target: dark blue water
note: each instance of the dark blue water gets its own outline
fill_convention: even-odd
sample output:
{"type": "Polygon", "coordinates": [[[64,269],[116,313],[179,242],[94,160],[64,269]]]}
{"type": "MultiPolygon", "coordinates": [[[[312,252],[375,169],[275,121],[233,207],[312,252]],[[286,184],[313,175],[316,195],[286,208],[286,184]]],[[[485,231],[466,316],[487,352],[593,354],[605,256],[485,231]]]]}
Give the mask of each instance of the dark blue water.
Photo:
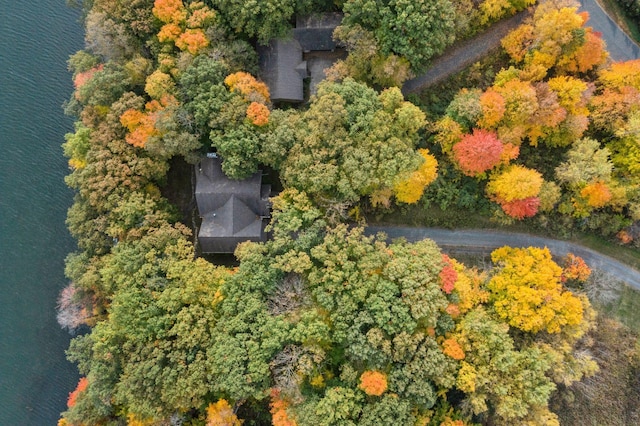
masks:
{"type": "Polygon", "coordinates": [[[64,220],[73,195],[62,182],[67,170],[60,148],[64,134],[72,129],[72,120],[62,114],[61,104],[70,96],[72,88],[66,65],[68,56],[82,47],[82,31],[78,21],[78,13],[67,8],[64,0],[44,0],[24,2],[13,0],[0,0],[0,425],[55,425],[61,411],[65,409],[68,393],[74,388],[78,378],[75,367],[66,361],[64,353],[70,337],[58,327],[55,318],[56,295],[67,284],[63,274],[63,261],[66,254],[74,249],[74,243],[66,231],[64,220]]]}

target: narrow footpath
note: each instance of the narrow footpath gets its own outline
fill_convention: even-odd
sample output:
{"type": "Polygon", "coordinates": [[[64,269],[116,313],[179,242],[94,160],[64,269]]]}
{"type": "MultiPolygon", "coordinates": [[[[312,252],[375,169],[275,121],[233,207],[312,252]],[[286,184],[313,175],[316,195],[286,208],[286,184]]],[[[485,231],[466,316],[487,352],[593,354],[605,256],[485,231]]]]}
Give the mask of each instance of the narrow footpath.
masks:
{"type": "Polygon", "coordinates": [[[472,229],[450,230],[435,228],[426,228],[402,226],[369,226],[365,228],[366,235],[374,235],[380,232],[384,232],[390,240],[402,237],[411,242],[419,241],[428,238],[436,242],[444,252],[479,254],[488,254],[495,249],[506,245],[514,247],[547,247],[555,257],[563,257],[570,253],[582,257],[591,268],[600,270],[612,275],[640,291],[640,271],[607,256],[590,249],[574,243],[524,234],[490,230],[478,230],[472,229]]]}

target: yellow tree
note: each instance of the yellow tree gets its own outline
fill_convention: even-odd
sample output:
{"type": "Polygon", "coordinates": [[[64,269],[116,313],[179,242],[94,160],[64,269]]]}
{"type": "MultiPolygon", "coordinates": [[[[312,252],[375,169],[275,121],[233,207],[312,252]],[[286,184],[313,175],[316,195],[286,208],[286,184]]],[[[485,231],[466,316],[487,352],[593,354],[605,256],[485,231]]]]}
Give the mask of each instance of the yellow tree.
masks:
{"type": "Polygon", "coordinates": [[[543,182],[541,174],[535,170],[519,165],[513,165],[503,172],[492,177],[487,187],[487,192],[492,196],[498,199],[506,202],[538,196],[543,182]]]}
{"type": "Polygon", "coordinates": [[[157,423],[152,420],[154,419],[142,419],[138,417],[133,414],[129,414],[127,417],[127,426],[153,426],[157,423]]]}
{"type": "MultiPolygon", "coordinates": [[[[460,141],[464,134],[464,132],[461,125],[452,118],[447,115],[433,124],[433,130],[436,134],[435,137],[435,141],[440,145],[441,149],[444,154],[450,154],[454,145],[460,141]]],[[[484,107],[483,108],[483,114],[485,114],[484,107]]]]}
{"type": "Polygon", "coordinates": [[[576,326],[583,321],[583,305],[581,300],[570,292],[564,290],[561,282],[563,269],[553,261],[548,248],[519,248],[503,247],[492,252],[492,259],[498,266],[498,270],[487,284],[496,314],[510,325],[526,332],[537,333],[543,331],[550,333],[558,333],[566,326],[576,326]]]}
{"type": "Polygon", "coordinates": [[[607,57],[602,40],[589,28],[584,27],[589,15],[585,13],[578,14],[576,7],[560,7],[552,2],[543,2],[538,6],[530,23],[520,27],[509,34],[502,40],[502,44],[507,52],[516,63],[522,63],[522,68],[519,74],[520,78],[532,81],[538,81],[544,79],[551,67],[560,72],[583,73],[603,63],[607,57]]]}
{"type": "MultiPolygon", "coordinates": [[[[521,80],[513,76],[508,71],[502,74],[507,81],[500,81],[501,74],[496,78],[496,83],[493,88],[504,100],[504,114],[497,124],[498,135],[502,141],[519,145],[530,130],[531,124],[531,118],[539,108],[536,90],[530,82],[521,80]]],[[[496,101],[500,98],[495,97],[496,101]]]]}
{"type": "Polygon", "coordinates": [[[421,197],[424,192],[425,187],[434,181],[437,176],[437,161],[434,156],[430,155],[428,149],[419,149],[418,152],[424,160],[417,170],[411,173],[408,178],[399,181],[394,187],[396,199],[400,202],[411,204],[416,203],[421,197]]]}
{"type": "Polygon", "coordinates": [[[526,23],[519,26],[502,39],[501,42],[502,46],[510,57],[516,62],[522,62],[527,54],[530,41],[534,36],[534,27],[531,25],[526,23]]]}
{"type": "Polygon", "coordinates": [[[463,264],[454,259],[448,258],[448,261],[453,269],[456,271],[456,280],[454,284],[455,291],[459,299],[458,308],[460,314],[464,314],[473,308],[488,301],[489,297],[489,293],[484,288],[483,284],[486,280],[486,275],[475,270],[466,268],[463,264]]]}
{"type": "Polygon", "coordinates": [[[493,175],[487,185],[486,190],[489,197],[499,204],[505,213],[511,217],[518,219],[534,216],[537,212],[540,202],[538,196],[540,192],[544,181],[541,174],[535,170],[518,165],[513,165],[501,173],[493,175]]]}
{"type": "Polygon", "coordinates": [[[207,421],[206,426],[241,426],[243,422],[238,419],[229,403],[226,400],[222,399],[215,403],[211,403],[207,408],[207,421]]]}
{"type": "Polygon", "coordinates": [[[548,82],[549,87],[557,94],[559,103],[569,114],[576,115],[588,115],[588,110],[586,107],[587,100],[585,96],[588,86],[584,81],[570,76],[560,76],[550,79],[548,82]]]}
{"type": "MultiPolygon", "coordinates": [[[[485,24],[489,22],[494,22],[508,15],[512,15],[521,10],[535,3],[535,0],[485,0],[480,3],[479,8],[481,13],[480,16],[480,20],[481,24],[485,24]]],[[[477,4],[479,2],[473,2],[477,4]]]]}
{"type": "Polygon", "coordinates": [[[173,79],[170,75],[159,70],[156,70],[146,78],[145,91],[152,99],[160,100],[167,95],[174,95],[176,91],[175,83],[173,79]]]}
{"type": "Polygon", "coordinates": [[[630,61],[612,64],[611,67],[600,72],[600,80],[606,87],[619,88],[626,86],[630,86],[640,91],[640,59],[630,61]]]}

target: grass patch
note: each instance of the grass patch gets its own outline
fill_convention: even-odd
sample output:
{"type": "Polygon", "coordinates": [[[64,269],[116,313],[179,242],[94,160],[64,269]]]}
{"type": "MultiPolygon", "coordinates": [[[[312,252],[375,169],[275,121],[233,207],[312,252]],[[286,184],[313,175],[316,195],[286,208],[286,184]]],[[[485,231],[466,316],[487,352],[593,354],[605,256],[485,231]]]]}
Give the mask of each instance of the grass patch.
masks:
{"type": "Polygon", "coordinates": [[[451,209],[445,211],[435,206],[427,208],[417,205],[410,205],[406,206],[400,206],[397,210],[384,212],[373,213],[367,216],[368,221],[373,224],[382,224],[401,225],[444,228],[451,229],[468,228],[466,229],[479,228],[490,228],[497,225],[489,220],[486,216],[475,214],[468,211],[451,209]]]}
{"type": "Polygon", "coordinates": [[[632,18],[626,15],[622,7],[618,4],[616,0],[599,0],[597,1],[600,5],[607,13],[629,37],[633,39],[636,43],[640,43],[640,25],[632,18]]]}
{"type": "Polygon", "coordinates": [[[571,241],[592,249],[602,254],[609,256],[637,269],[640,269],[640,252],[636,249],[619,245],[595,235],[577,233],[569,240],[571,241]]]}
{"type": "Polygon", "coordinates": [[[610,317],[615,318],[637,333],[640,333],[640,291],[637,290],[627,285],[622,284],[620,288],[619,298],[616,300],[603,305],[599,305],[595,303],[599,311],[610,317]]]}

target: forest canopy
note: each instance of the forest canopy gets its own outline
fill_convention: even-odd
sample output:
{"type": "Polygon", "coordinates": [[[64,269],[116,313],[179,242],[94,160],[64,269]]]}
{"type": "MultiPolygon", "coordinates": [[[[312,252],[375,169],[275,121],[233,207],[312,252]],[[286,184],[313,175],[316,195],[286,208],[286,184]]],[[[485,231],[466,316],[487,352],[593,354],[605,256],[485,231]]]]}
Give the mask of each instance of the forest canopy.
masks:
{"type": "Polygon", "coordinates": [[[547,249],[504,247],[494,251],[485,269],[469,267],[442,252],[431,240],[410,243],[368,233],[365,220],[377,214],[439,204],[446,213],[451,199],[464,200],[467,215],[493,216],[493,220],[592,230],[635,244],[632,224],[640,218],[639,119],[640,62],[609,64],[604,44],[571,2],[542,2],[527,21],[502,40],[503,67],[483,86],[460,88],[439,114],[417,96],[406,100],[399,86],[459,37],[468,37],[503,17],[529,6],[529,2],[459,1],[271,0],[267,1],[97,0],[82,2],[87,46],[68,60],[75,90],[65,109],[78,120],[62,145],[71,170],[65,181],[76,193],[66,222],[79,247],[67,257],[65,272],[71,283],[60,296],[59,322],[77,334],[66,353],[83,374],[58,425],[378,425],[560,424],[551,399],[567,401],[581,379],[596,377],[599,366],[592,350],[599,320],[582,290],[591,270],[575,255],[560,266],[547,249]],[[238,180],[268,167],[283,190],[273,198],[269,241],[240,243],[232,265],[218,265],[199,251],[193,210],[183,213],[191,198],[189,176],[178,176],[176,170],[189,170],[204,154],[214,152],[221,157],[224,174],[238,180]],[[257,47],[289,33],[296,15],[338,11],[345,15],[335,34],[348,56],[327,71],[328,78],[302,105],[272,104],[268,86],[259,77],[257,47]]]}

